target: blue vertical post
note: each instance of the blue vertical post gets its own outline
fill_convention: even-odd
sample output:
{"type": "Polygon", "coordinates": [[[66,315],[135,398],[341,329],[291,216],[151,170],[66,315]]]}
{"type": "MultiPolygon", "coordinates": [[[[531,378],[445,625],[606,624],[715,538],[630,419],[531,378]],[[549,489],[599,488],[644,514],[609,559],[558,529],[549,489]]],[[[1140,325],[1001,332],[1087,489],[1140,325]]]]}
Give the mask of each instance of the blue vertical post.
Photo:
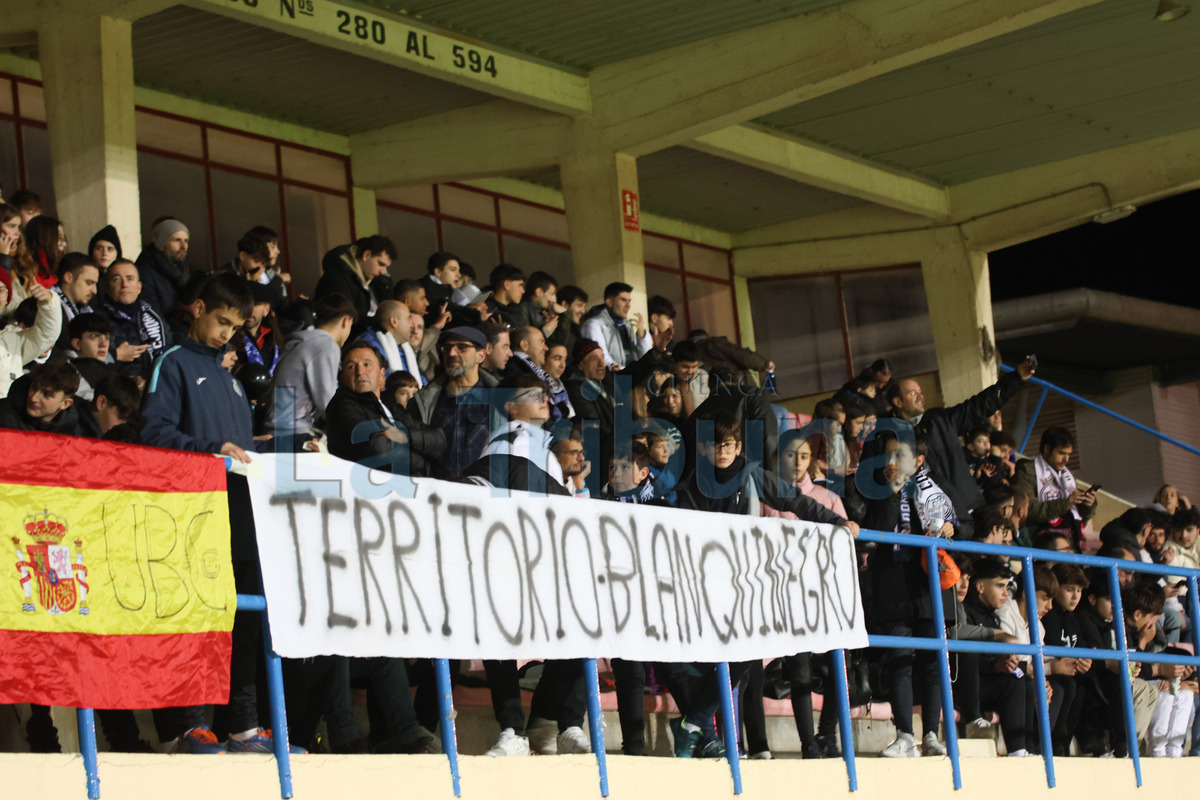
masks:
{"type": "Polygon", "coordinates": [[[89,708],[79,708],[77,712],[77,724],[80,750],[85,767],[87,794],[89,800],[98,800],[100,796],[100,783],[98,773],[97,748],[94,717],[94,711],[89,708]]]}
{"type": "Polygon", "coordinates": [[[456,734],[455,713],[453,705],[453,693],[448,659],[434,659],[435,674],[437,687],[443,750],[448,760],[451,774],[454,797],[461,797],[461,793],[456,734]]]}
{"type": "MultiPolygon", "coordinates": [[[[833,666],[837,694],[842,750],[848,776],[850,792],[858,791],[855,757],[846,670],[845,651],[841,649],[832,650],[833,666]]],[[[829,694],[826,693],[825,702],[829,701],[829,694]]]]}
{"type": "Polygon", "coordinates": [[[937,544],[927,545],[926,556],[930,584],[933,625],[942,646],[938,654],[943,711],[945,722],[945,737],[948,754],[952,764],[952,774],[954,790],[960,790],[962,786],[959,751],[956,726],[954,722],[954,706],[947,643],[937,544]]]}
{"type": "Polygon", "coordinates": [[[1026,447],[1033,431],[1035,424],[1049,392],[1049,385],[1043,385],[1043,389],[1032,414],[1029,421],[1019,448],[1019,452],[1024,453],[1026,447]]]}
{"type": "Polygon", "coordinates": [[[1054,788],[1056,783],[1053,759],[1051,730],[1049,720],[1049,712],[1045,689],[1046,683],[1042,640],[1034,574],[1034,562],[1032,556],[1023,556],[1024,598],[1031,646],[1035,647],[1036,653],[1032,661],[1035,685],[1034,692],[1038,718],[1038,725],[1048,787],[1054,788]]]}
{"type": "Polygon", "coordinates": [[[1190,612],[1190,619],[1194,622],[1190,625],[1193,641],[1193,645],[1194,655],[1200,656],[1200,590],[1197,589],[1200,582],[1195,576],[1188,577],[1188,588],[1190,612]]]}
{"type": "Polygon", "coordinates": [[[738,737],[736,727],[729,667],[728,662],[721,662],[716,665],[724,742],[726,750],[726,757],[729,763],[734,786],[734,794],[739,796],[742,792],[742,785],[738,747],[738,737]]]}
{"type": "Polygon", "coordinates": [[[1119,654],[1121,684],[1128,752],[1133,761],[1136,783],[1139,789],[1142,785],[1138,739],[1133,704],[1128,643],[1124,620],[1119,579],[1116,566],[1107,567],[1113,611],[1113,618],[1116,637],[1116,647],[1119,654]]]}
{"type": "Polygon", "coordinates": [[[281,658],[274,652],[270,632],[269,615],[264,606],[262,624],[265,647],[266,674],[273,735],[273,741],[282,798],[288,800],[293,797],[292,778],[290,767],[289,737],[283,683],[281,658]]]}
{"type": "Polygon", "coordinates": [[[600,780],[600,792],[602,797],[608,797],[609,794],[602,712],[600,702],[597,666],[596,660],[592,658],[584,659],[584,669],[587,693],[588,716],[591,747],[597,761],[600,780]]]}

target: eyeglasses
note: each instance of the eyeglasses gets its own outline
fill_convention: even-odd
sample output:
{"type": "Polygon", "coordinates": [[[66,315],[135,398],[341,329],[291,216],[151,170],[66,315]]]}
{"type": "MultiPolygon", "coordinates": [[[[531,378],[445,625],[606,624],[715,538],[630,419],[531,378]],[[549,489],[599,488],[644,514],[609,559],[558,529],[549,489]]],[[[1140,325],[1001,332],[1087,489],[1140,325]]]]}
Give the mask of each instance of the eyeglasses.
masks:
{"type": "Polygon", "coordinates": [[[710,442],[703,444],[705,448],[714,452],[727,453],[735,453],[739,443],[735,441],[725,441],[718,444],[715,444],[710,442]]]}
{"type": "Polygon", "coordinates": [[[534,404],[547,403],[549,398],[545,392],[537,389],[530,389],[514,395],[512,402],[516,404],[534,404]]]}
{"type": "Polygon", "coordinates": [[[440,345],[441,352],[445,353],[456,352],[454,351],[463,352],[470,350],[474,350],[478,349],[476,345],[466,342],[454,342],[440,345]]]}

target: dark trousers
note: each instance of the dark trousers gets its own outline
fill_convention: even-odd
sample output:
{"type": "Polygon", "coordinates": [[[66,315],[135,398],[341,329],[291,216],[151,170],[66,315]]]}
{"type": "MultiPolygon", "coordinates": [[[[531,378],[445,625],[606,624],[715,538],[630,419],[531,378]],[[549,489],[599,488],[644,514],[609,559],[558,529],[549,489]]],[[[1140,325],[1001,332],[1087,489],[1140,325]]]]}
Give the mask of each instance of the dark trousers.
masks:
{"type": "MultiPolygon", "coordinates": [[[[676,702],[685,720],[706,730],[711,726],[720,705],[721,693],[725,690],[718,677],[715,663],[698,663],[693,666],[698,674],[690,682],[690,687],[686,697],[676,697],[676,702]]],[[[748,662],[729,663],[730,683],[735,687],[750,668],[748,662]]],[[[727,746],[733,746],[737,743],[728,743],[727,746]]]]}
{"type": "MultiPolygon", "coordinates": [[[[821,659],[831,663],[832,657],[828,654],[799,653],[784,659],[784,675],[792,687],[791,696],[794,718],[802,745],[814,742],[812,693],[815,687],[814,670],[814,660],[821,659]]],[[[838,722],[836,698],[831,691],[831,686],[827,686],[817,732],[824,737],[835,736],[838,722]]],[[[832,667],[828,672],[832,675],[832,667]]]]}
{"type": "MultiPolygon", "coordinates": [[[[216,711],[223,721],[221,727],[231,733],[238,733],[259,727],[257,680],[264,653],[260,612],[240,611],[235,613],[231,639],[230,686],[229,703],[216,711]]],[[[188,706],[154,710],[154,723],[161,742],[171,741],[195,727],[207,724],[204,706],[188,706]]],[[[246,594],[261,594],[258,561],[233,561],[233,570],[236,592],[246,594]]]]}
{"type": "Polygon", "coordinates": [[[1052,713],[1052,740],[1056,755],[1067,755],[1073,737],[1083,711],[1086,694],[1082,689],[1080,678],[1076,676],[1055,675],[1048,678],[1053,690],[1052,710],[1057,706],[1057,714],[1052,713]]]}
{"type": "Polygon", "coordinates": [[[1006,748],[1009,753],[1022,749],[1035,749],[1038,738],[1035,699],[1033,692],[1038,690],[1031,678],[1027,677],[1018,678],[1013,674],[992,672],[980,674],[980,707],[994,710],[998,713],[1006,748]]]}
{"type": "MultiPolygon", "coordinates": [[[[901,733],[913,734],[913,724],[914,688],[921,699],[924,733],[938,732],[942,703],[937,655],[930,651],[898,650],[889,650],[887,661],[894,723],[901,733]]],[[[932,621],[928,620],[891,622],[883,632],[888,635],[901,636],[935,637],[936,633],[932,621]]]]}
{"type": "MultiPolygon", "coordinates": [[[[434,659],[417,659],[409,665],[408,675],[411,684],[417,687],[413,699],[414,708],[419,725],[435,733],[441,722],[441,715],[434,659]]],[[[450,660],[448,665],[452,680],[459,671],[460,660],[450,660]]]]}
{"type": "Polygon", "coordinates": [[[544,663],[542,674],[531,700],[530,716],[556,721],[560,733],[570,727],[583,727],[586,711],[586,691],[582,659],[549,660],[544,663]]]}
{"type": "MultiPolygon", "coordinates": [[[[622,752],[627,755],[645,755],[644,728],[644,696],[648,667],[648,663],[614,658],[610,661],[614,675],[618,704],[618,712],[622,734],[622,752]]],[[[657,679],[664,685],[679,704],[681,696],[685,705],[690,688],[687,666],[682,664],[656,663],[652,665],[657,679]]]]}
{"type": "Polygon", "coordinates": [[[515,660],[484,660],[484,666],[491,693],[494,716],[501,729],[512,728],[517,735],[524,735],[525,721],[521,700],[518,671],[515,660]]]}
{"type": "Polygon", "coordinates": [[[321,656],[307,659],[282,659],[289,743],[312,750],[317,728],[328,704],[338,662],[346,660],[339,656],[321,656]]]}
{"type": "MultiPolygon", "coordinates": [[[[400,658],[376,657],[344,659],[345,663],[340,669],[333,687],[332,701],[344,708],[349,708],[351,687],[360,686],[367,689],[367,708],[370,725],[369,741],[374,752],[397,752],[421,737],[413,704],[405,662],[400,658]]],[[[357,735],[358,731],[351,716],[352,727],[343,732],[357,735]]],[[[331,742],[337,742],[330,731],[331,742]]]]}
{"type": "Polygon", "coordinates": [[[746,753],[753,754],[769,750],[766,733],[765,714],[763,703],[764,671],[761,660],[745,662],[745,670],[739,690],[740,717],[744,731],[746,753]]]}
{"type": "MultiPolygon", "coordinates": [[[[530,716],[557,722],[558,731],[562,732],[570,727],[582,727],[586,713],[586,693],[582,659],[546,660],[536,689],[531,700],[530,716]]],[[[512,727],[516,733],[522,734],[525,727],[524,713],[521,708],[518,675],[515,661],[483,662],[492,688],[493,710],[501,729],[512,727]],[[489,667],[489,663],[497,666],[489,667]]]]}

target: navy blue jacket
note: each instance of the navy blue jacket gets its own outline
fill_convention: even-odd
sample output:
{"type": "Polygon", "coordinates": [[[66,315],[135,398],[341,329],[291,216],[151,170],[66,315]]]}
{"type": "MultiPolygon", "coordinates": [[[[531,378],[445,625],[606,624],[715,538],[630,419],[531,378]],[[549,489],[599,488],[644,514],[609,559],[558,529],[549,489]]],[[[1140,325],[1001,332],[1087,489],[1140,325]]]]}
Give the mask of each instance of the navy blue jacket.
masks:
{"type": "Polygon", "coordinates": [[[251,410],[240,383],[220,364],[226,348],[215,349],[185,337],[179,344],[165,352],[155,364],[146,392],[143,431],[144,443],[148,445],[197,452],[218,453],[224,443],[231,442],[248,451],[254,450],[251,410]]]}

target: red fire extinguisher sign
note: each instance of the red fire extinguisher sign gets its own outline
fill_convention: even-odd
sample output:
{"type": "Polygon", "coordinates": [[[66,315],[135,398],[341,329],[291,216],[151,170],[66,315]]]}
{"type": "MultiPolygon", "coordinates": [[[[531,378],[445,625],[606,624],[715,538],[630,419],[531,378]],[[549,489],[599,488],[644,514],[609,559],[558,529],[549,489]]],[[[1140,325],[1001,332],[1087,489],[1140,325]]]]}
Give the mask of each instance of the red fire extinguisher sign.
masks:
{"type": "Polygon", "coordinates": [[[639,203],[637,193],[629,190],[622,190],[621,195],[623,219],[624,230],[636,232],[640,230],[639,203]]]}

